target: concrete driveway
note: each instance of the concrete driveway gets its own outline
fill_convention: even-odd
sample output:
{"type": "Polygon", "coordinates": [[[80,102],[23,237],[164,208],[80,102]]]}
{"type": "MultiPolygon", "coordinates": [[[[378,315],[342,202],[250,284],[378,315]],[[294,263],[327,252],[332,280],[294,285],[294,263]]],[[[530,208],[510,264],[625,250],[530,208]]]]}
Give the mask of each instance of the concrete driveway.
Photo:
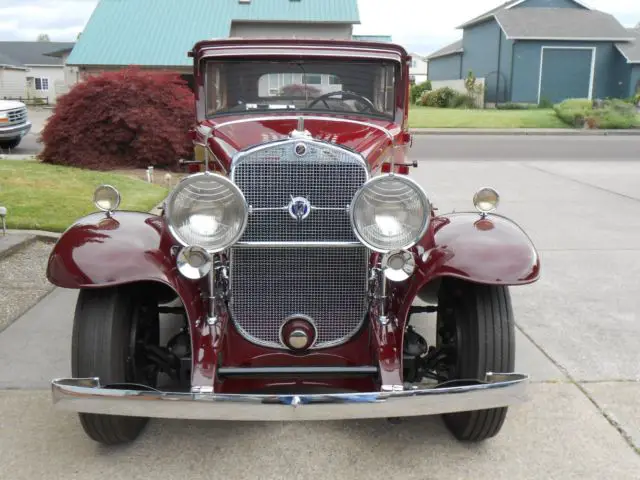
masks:
{"type": "MultiPolygon", "coordinates": [[[[412,174],[426,189],[441,212],[471,210],[473,193],[478,186],[493,185],[503,195],[499,212],[516,220],[526,229],[540,251],[543,263],[542,280],[535,285],[511,289],[517,324],[517,369],[532,373],[531,402],[511,409],[501,435],[480,445],[459,444],[451,437],[437,417],[412,419],[394,427],[385,421],[270,423],[188,422],[153,419],[144,434],[133,445],[108,449],[86,438],[75,415],[52,410],[48,386],[50,378],[69,375],[69,349],[75,292],[56,289],[0,335],[0,477],[13,479],[54,478],[102,479],[183,478],[197,479],[234,478],[429,479],[433,478],[552,479],[640,478],[640,317],[640,162],[616,161],[472,161],[450,160],[423,160],[412,174]]],[[[433,321],[431,316],[421,317],[423,325],[433,321]]]]}

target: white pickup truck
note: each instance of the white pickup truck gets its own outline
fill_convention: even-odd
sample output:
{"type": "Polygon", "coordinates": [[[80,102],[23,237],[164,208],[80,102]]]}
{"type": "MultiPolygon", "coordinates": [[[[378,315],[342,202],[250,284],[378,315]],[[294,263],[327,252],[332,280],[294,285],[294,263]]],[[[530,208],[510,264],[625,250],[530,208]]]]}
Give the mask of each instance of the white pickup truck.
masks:
{"type": "Polygon", "coordinates": [[[28,113],[26,105],[17,101],[0,100],[0,150],[7,150],[16,148],[21,142],[23,137],[28,134],[32,127],[32,123],[28,119],[28,113]]]}

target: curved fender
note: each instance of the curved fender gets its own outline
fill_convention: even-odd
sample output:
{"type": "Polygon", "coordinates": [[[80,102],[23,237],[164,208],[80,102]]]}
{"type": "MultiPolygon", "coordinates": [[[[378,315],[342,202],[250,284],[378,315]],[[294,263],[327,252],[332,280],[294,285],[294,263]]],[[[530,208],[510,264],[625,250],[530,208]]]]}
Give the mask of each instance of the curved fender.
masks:
{"type": "Polygon", "coordinates": [[[82,218],[65,231],[54,247],[50,256],[47,269],[47,277],[52,284],[66,288],[88,288],[96,286],[111,286],[145,280],[158,281],[169,285],[173,283],[175,265],[171,258],[172,241],[165,233],[165,225],[160,216],[137,212],[116,211],[112,217],[108,217],[103,213],[95,213],[82,218]]]}
{"type": "Polygon", "coordinates": [[[481,218],[478,213],[456,213],[437,217],[434,229],[434,248],[428,249],[419,260],[419,266],[428,281],[438,277],[456,277],[479,283],[499,285],[522,285],[532,283],[538,280],[540,273],[540,261],[538,253],[530,238],[517,224],[505,217],[493,214],[481,218]]]}
{"type": "Polygon", "coordinates": [[[64,233],[53,248],[47,267],[47,277],[51,283],[60,287],[77,289],[106,287],[148,281],[161,283],[171,288],[180,298],[185,308],[190,325],[192,352],[192,385],[211,386],[217,359],[216,350],[223,332],[222,327],[210,328],[205,322],[197,323],[205,314],[200,284],[186,279],[178,273],[172,253],[174,241],[168,232],[164,221],[161,217],[145,213],[136,212],[116,211],[110,219],[103,213],[92,214],[79,220],[64,233]]]}

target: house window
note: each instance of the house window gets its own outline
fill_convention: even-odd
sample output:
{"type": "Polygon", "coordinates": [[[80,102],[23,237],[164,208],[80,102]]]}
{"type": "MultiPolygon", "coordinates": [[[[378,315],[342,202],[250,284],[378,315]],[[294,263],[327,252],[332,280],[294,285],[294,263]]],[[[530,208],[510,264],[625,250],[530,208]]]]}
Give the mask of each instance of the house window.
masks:
{"type": "Polygon", "coordinates": [[[411,68],[415,68],[417,67],[417,63],[416,60],[412,60],[411,63],[411,68]]]}
{"type": "Polygon", "coordinates": [[[35,89],[38,91],[48,91],[49,89],[49,79],[47,78],[41,78],[35,77],[37,78],[34,78],[35,85],[35,89]]]}
{"type": "Polygon", "coordinates": [[[316,74],[308,74],[303,76],[303,83],[314,85],[321,85],[322,83],[322,75],[316,74]]]}
{"type": "Polygon", "coordinates": [[[332,85],[340,85],[342,84],[342,80],[336,75],[330,75],[329,78],[329,84],[332,85]]]}

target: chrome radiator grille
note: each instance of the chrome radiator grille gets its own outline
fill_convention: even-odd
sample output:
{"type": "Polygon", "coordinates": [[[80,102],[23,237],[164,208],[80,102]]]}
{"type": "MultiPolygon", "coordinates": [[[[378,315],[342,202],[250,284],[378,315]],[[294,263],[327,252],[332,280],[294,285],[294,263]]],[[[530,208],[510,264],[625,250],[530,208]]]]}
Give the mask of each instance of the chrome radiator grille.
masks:
{"type": "Polygon", "coordinates": [[[244,194],[251,209],[247,228],[239,243],[230,251],[231,314],[240,332],[252,342],[274,348],[283,348],[279,337],[281,324],[290,316],[303,315],[312,318],[319,334],[314,348],[325,348],[345,342],[359,330],[367,311],[367,281],[369,250],[358,242],[351,227],[347,208],[356,192],[368,178],[368,170],[361,157],[336,146],[305,139],[281,141],[243,153],[234,162],[232,178],[244,194]],[[304,197],[312,207],[308,217],[300,221],[291,216],[288,206],[294,197],[304,197]],[[330,241],[333,245],[322,246],[330,241]]]}
{"type": "Polygon", "coordinates": [[[307,154],[299,158],[294,154],[295,142],[262,150],[244,157],[234,169],[234,181],[243,192],[252,210],[247,227],[241,241],[248,242],[351,242],[357,241],[350,224],[347,208],[356,192],[367,179],[366,167],[351,154],[331,146],[316,146],[312,143],[307,144],[307,154]],[[293,197],[305,197],[313,208],[308,218],[300,223],[290,216],[287,208],[293,197]]]}
{"type": "Polygon", "coordinates": [[[296,314],[302,314],[310,317],[314,320],[318,333],[316,348],[325,348],[345,341],[358,331],[366,313],[366,288],[368,252],[366,248],[357,246],[348,248],[304,247],[278,248],[233,248],[231,255],[231,282],[232,294],[231,309],[233,318],[241,333],[255,343],[275,348],[282,348],[279,338],[280,326],[286,318],[296,314]]]}

